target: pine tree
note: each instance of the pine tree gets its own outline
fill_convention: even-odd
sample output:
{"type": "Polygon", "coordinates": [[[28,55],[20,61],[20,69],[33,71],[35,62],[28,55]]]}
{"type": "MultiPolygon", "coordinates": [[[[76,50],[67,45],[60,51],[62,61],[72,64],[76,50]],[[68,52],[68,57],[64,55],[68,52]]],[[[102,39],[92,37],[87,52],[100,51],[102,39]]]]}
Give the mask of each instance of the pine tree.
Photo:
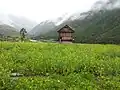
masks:
{"type": "Polygon", "coordinates": [[[22,28],[20,31],[21,41],[24,41],[25,40],[25,36],[27,32],[25,28],[22,28]]]}

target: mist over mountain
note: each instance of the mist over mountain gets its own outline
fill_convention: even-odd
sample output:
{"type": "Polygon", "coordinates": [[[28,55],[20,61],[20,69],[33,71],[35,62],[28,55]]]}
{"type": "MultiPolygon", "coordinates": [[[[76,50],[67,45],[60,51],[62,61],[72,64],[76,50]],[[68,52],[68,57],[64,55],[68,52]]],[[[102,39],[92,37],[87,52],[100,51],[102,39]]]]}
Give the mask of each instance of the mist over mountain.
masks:
{"type": "Polygon", "coordinates": [[[97,13],[101,10],[110,10],[115,8],[119,8],[120,6],[120,0],[100,0],[96,2],[95,2],[91,8],[88,12],[81,12],[83,13],[77,12],[71,15],[67,13],[66,13],[60,17],[57,18],[53,20],[47,20],[42,22],[38,25],[33,28],[30,32],[30,34],[34,34],[34,36],[38,36],[39,35],[47,32],[53,30],[53,27],[58,26],[61,24],[65,23],[65,21],[67,25],[67,21],[68,22],[76,20],[82,20],[86,18],[86,17],[91,15],[91,16],[95,14],[93,13],[97,13]],[[50,22],[53,26],[49,26],[50,22]],[[46,27],[45,29],[43,28],[46,27]]]}
{"type": "Polygon", "coordinates": [[[44,34],[53,29],[54,29],[55,25],[56,24],[50,21],[45,21],[43,22],[42,22],[35,27],[29,32],[27,32],[31,35],[37,36],[41,34],[39,33],[44,34]]]}
{"type": "Polygon", "coordinates": [[[120,0],[101,0],[97,1],[92,7],[91,10],[93,11],[97,10],[95,11],[104,10],[108,10],[116,8],[119,8],[120,6],[120,0]]]}
{"type": "Polygon", "coordinates": [[[19,17],[9,14],[0,13],[0,23],[1,25],[4,24],[11,26],[15,28],[16,28],[17,32],[18,31],[22,28],[24,28],[22,27],[26,28],[27,31],[30,31],[33,27],[37,25],[38,24],[34,21],[32,21],[28,19],[23,17],[19,17]]]}
{"type": "MultiPolygon", "coordinates": [[[[40,25],[36,26],[37,35],[34,34],[34,37],[37,39],[41,39],[39,38],[44,37],[46,39],[57,39],[57,34],[56,30],[60,29],[62,27],[66,24],[70,25],[71,26],[75,29],[75,35],[74,33],[75,42],[92,43],[120,43],[119,39],[120,37],[120,7],[119,9],[120,4],[120,0],[109,0],[103,1],[99,0],[101,1],[96,2],[91,8],[88,12],[78,13],[76,13],[66,18],[67,17],[62,17],[58,19],[59,21],[57,22],[61,24],[57,25],[53,22],[55,21],[48,22],[44,24],[44,22],[40,25]],[[40,27],[45,25],[48,29],[44,30],[48,32],[43,33],[44,31],[43,27],[42,30],[40,27]],[[54,27],[48,26],[48,27],[46,26],[50,23],[52,23],[54,27]],[[40,29],[37,29],[38,28],[40,29]],[[42,32],[39,32],[40,31],[42,32]]],[[[35,31],[33,27],[32,31],[35,31]]]]}
{"type": "Polygon", "coordinates": [[[40,34],[44,34],[52,30],[57,26],[58,26],[67,20],[68,20],[69,17],[70,19],[70,15],[67,13],[66,13],[60,17],[56,18],[58,19],[47,20],[42,22],[33,28],[29,33],[30,35],[39,36],[40,34]]]}

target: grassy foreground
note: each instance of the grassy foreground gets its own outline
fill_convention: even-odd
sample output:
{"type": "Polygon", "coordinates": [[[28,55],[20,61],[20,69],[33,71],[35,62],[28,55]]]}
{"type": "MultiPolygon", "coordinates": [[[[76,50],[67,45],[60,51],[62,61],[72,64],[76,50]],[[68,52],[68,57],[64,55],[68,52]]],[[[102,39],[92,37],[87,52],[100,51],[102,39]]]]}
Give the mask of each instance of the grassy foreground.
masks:
{"type": "Polygon", "coordinates": [[[90,45],[84,44],[86,45],[80,44],[65,44],[37,43],[20,43],[0,42],[0,90],[120,90],[120,46],[116,45],[90,45]],[[10,77],[10,74],[15,72],[20,73],[24,75],[25,76],[21,77],[16,78],[10,77]]]}

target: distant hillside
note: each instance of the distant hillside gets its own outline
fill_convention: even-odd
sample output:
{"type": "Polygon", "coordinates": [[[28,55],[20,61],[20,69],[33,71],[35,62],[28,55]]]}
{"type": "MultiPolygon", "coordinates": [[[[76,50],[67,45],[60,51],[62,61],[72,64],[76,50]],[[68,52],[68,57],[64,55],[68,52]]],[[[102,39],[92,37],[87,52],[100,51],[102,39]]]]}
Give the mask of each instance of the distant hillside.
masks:
{"type": "Polygon", "coordinates": [[[44,34],[48,32],[54,28],[55,26],[55,24],[53,22],[49,21],[44,21],[46,22],[42,22],[33,28],[29,33],[31,35],[39,36],[40,34],[44,34]]]}
{"type": "Polygon", "coordinates": [[[18,33],[15,28],[7,25],[0,25],[0,34],[4,35],[5,36],[18,36],[19,35],[19,31],[18,33]]]}

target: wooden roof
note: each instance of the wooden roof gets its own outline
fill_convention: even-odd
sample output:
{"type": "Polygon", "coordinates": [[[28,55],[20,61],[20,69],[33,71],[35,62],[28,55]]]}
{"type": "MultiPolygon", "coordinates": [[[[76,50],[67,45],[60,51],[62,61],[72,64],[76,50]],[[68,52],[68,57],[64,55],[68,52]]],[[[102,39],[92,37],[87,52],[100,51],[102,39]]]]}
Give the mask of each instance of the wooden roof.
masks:
{"type": "Polygon", "coordinates": [[[60,32],[58,33],[62,32],[69,32],[74,33],[74,31],[70,26],[66,25],[65,26],[61,28],[61,29],[56,32],[60,32]],[[65,28],[69,28],[67,30],[63,29],[65,28]]]}

